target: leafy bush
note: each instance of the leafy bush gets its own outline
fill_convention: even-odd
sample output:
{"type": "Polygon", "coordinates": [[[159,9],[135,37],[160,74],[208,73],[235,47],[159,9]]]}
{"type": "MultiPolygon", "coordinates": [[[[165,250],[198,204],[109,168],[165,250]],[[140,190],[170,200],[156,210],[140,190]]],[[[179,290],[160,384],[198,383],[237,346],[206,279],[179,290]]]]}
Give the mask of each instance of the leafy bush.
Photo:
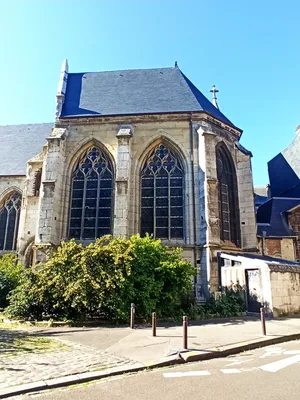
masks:
{"type": "Polygon", "coordinates": [[[0,307],[3,308],[8,305],[8,296],[10,292],[18,286],[22,273],[22,266],[17,263],[16,255],[8,254],[10,255],[5,255],[0,258],[0,307]]]}
{"type": "Polygon", "coordinates": [[[128,240],[106,236],[96,240],[96,242],[84,247],[73,240],[62,243],[55,254],[46,264],[35,269],[27,270],[19,286],[15,289],[10,297],[10,303],[6,313],[12,317],[41,318],[45,316],[49,317],[75,319],[91,317],[103,317],[107,319],[125,321],[128,317],[131,302],[136,304],[137,317],[147,319],[155,309],[158,315],[168,315],[176,310],[183,296],[191,290],[192,284],[192,275],[196,272],[191,264],[181,258],[181,253],[179,249],[172,250],[162,246],[160,240],[155,240],[148,236],[143,239],[138,234],[128,240]]]}
{"type": "Polygon", "coordinates": [[[230,317],[239,315],[246,310],[246,306],[244,298],[244,291],[239,285],[235,285],[229,288],[223,288],[223,291],[220,297],[216,299],[212,295],[208,302],[202,305],[198,305],[194,303],[192,303],[187,311],[187,315],[188,315],[190,319],[197,320],[213,318],[219,318],[230,317]]]}

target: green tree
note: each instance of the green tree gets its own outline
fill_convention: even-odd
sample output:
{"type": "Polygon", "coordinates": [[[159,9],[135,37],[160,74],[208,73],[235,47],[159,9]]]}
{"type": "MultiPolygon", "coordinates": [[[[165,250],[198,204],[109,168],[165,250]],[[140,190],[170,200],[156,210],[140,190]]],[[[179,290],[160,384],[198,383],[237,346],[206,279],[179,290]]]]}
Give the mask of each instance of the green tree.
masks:
{"type": "Polygon", "coordinates": [[[33,316],[40,319],[43,315],[54,317],[78,319],[99,316],[109,319],[125,321],[128,317],[131,302],[136,304],[137,316],[141,318],[148,318],[155,309],[159,315],[170,315],[180,304],[181,298],[192,289],[192,277],[195,271],[191,264],[182,259],[180,249],[169,249],[156,240],[148,236],[142,239],[138,234],[128,240],[106,236],[85,247],[73,240],[62,243],[51,259],[44,265],[26,272],[20,286],[14,290],[10,298],[10,305],[6,311],[11,315],[16,317],[33,316]]]}
{"type": "Polygon", "coordinates": [[[22,266],[18,263],[15,255],[11,254],[8,254],[0,257],[0,307],[3,308],[8,305],[8,297],[10,292],[17,287],[20,281],[22,273],[22,266]]]}

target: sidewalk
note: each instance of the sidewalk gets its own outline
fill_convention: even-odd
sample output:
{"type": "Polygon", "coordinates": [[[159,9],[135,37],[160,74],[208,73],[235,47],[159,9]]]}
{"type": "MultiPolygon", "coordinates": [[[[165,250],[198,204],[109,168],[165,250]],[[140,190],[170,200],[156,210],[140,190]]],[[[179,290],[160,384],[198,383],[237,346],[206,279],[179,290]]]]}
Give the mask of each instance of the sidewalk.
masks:
{"type": "MultiPolygon", "coordinates": [[[[245,317],[223,320],[193,323],[188,327],[188,344],[189,352],[182,351],[182,326],[157,326],[157,337],[152,337],[151,327],[137,327],[133,331],[129,328],[31,328],[27,331],[34,337],[55,339],[63,343],[63,347],[59,350],[42,353],[33,353],[11,356],[7,356],[0,345],[0,398],[20,393],[77,383],[119,373],[141,370],[146,367],[169,365],[175,363],[205,359],[232,354],[248,349],[279,342],[300,338],[300,318],[290,318],[279,320],[267,320],[267,337],[262,337],[261,332],[261,321],[245,317]]],[[[0,343],[15,333],[9,330],[0,331],[0,343]]]]}

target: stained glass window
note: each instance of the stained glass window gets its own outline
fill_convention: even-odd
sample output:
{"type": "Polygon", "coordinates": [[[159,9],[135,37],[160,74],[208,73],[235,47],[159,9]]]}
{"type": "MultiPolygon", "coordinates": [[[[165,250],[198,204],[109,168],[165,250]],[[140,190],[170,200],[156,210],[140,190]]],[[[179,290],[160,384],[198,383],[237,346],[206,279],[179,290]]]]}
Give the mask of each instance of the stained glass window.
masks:
{"type": "Polygon", "coordinates": [[[112,164],[106,154],[97,147],[91,146],[84,154],[78,162],[72,177],[71,202],[70,220],[69,237],[81,240],[93,240],[106,234],[111,234],[112,216],[113,188],[114,177],[112,164]]]}
{"type": "Polygon", "coordinates": [[[218,189],[219,216],[220,222],[220,236],[222,240],[227,240],[239,245],[240,241],[239,216],[238,196],[237,187],[237,182],[235,166],[231,156],[225,145],[222,144],[217,147],[216,154],[217,167],[218,189]]]}
{"type": "Polygon", "coordinates": [[[15,191],[10,197],[6,198],[0,207],[0,250],[16,250],[17,239],[19,222],[21,205],[21,195],[15,191]]]}
{"type": "Polygon", "coordinates": [[[182,165],[177,155],[163,144],[160,144],[152,150],[143,167],[141,173],[141,233],[144,237],[145,233],[153,234],[154,237],[164,239],[182,239],[184,234],[183,207],[184,209],[183,198],[183,186],[184,174],[182,165]]]}

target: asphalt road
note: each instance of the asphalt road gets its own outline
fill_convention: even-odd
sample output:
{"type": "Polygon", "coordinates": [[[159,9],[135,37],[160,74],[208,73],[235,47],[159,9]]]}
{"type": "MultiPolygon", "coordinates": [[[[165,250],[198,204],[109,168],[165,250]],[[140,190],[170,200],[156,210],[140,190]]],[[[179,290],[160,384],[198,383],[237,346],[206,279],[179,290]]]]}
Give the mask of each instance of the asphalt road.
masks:
{"type": "Polygon", "coordinates": [[[110,400],[120,399],[125,400],[158,400],[162,399],[167,400],[191,399],[200,400],[216,399],[229,400],[235,399],[244,400],[300,400],[300,340],[275,346],[271,346],[222,359],[218,359],[162,369],[130,375],[126,375],[78,386],[71,388],[59,389],[46,393],[22,396],[23,400],[97,400],[101,399],[110,400]]]}

